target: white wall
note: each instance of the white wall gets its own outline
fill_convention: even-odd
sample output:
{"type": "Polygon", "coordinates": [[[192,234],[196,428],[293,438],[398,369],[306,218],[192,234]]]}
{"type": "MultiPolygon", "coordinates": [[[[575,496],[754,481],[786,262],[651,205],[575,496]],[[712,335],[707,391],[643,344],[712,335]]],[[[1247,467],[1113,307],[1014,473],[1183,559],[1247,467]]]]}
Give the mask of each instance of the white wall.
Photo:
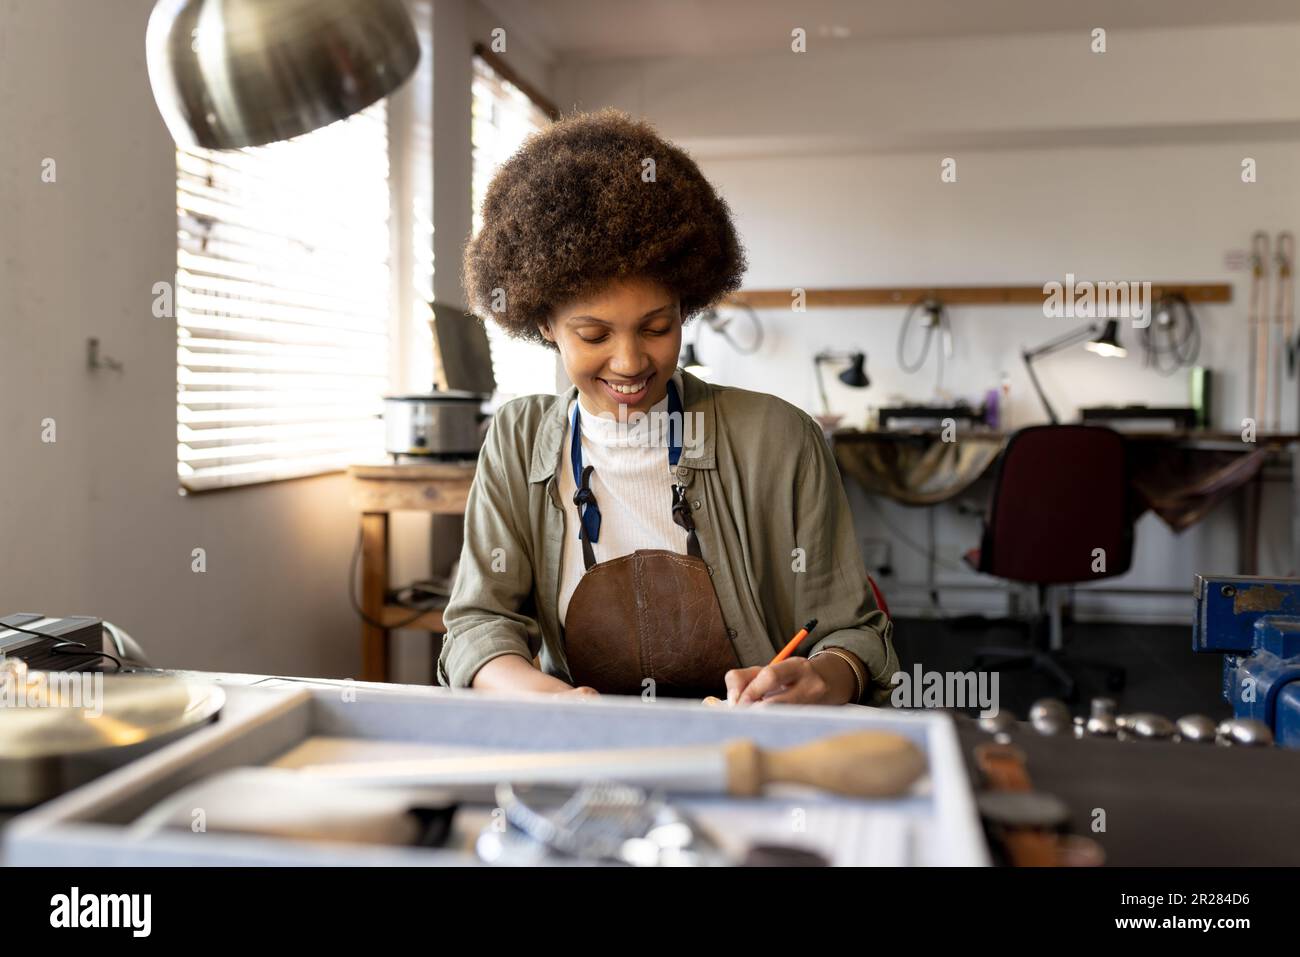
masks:
{"type": "MultiPolygon", "coordinates": [[[[152,0],[0,0],[0,547],[0,610],[100,616],[124,626],[162,666],[348,677],[359,673],[359,628],[344,587],[359,518],[348,503],[345,475],[335,475],[180,497],[176,477],[175,324],[151,317],[152,284],[175,277],[175,151],[152,99],[145,66],[144,35],[152,0]],[[123,373],[86,371],[85,339],[99,336],[106,354],[125,363],[123,373]],[[191,572],[191,549],[207,549],[207,572],[191,572]],[[57,442],[41,442],[42,421],[55,419],[57,442]],[[56,182],[41,182],[43,159],[56,160],[56,182]]],[[[456,281],[439,280],[437,293],[450,299],[459,283],[454,238],[468,233],[468,73],[464,74],[463,123],[448,96],[439,98],[440,120],[464,136],[431,137],[450,170],[438,185],[446,210],[463,196],[463,215],[449,213],[437,264],[456,281]]],[[[412,302],[421,294],[413,252],[397,268],[408,287],[395,334],[399,388],[427,379],[427,352],[412,302]]],[[[428,574],[429,518],[413,514],[394,521],[396,578],[428,574]]],[[[405,203],[431,205],[428,171],[416,168],[431,139],[401,135],[394,168],[405,203]]],[[[439,35],[442,65],[457,79],[475,34],[464,1],[438,0],[438,15],[462,30],[439,35]]],[[[427,678],[427,636],[409,633],[399,645],[399,676],[415,680],[427,678]],[[417,644],[416,671],[403,670],[402,645],[417,644]]],[[[406,88],[394,112],[407,115],[430,91],[406,88]]],[[[418,0],[416,10],[427,26],[433,8],[418,0]]],[[[550,77],[541,70],[529,78],[545,88],[550,77]]]]}
{"type": "MultiPolygon", "coordinates": [[[[919,282],[1029,282],[1074,273],[1237,282],[1237,302],[1208,312],[1210,365],[1233,376],[1241,370],[1230,344],[1244,313],[1243,275],[1223,271],[1223,250],[1244,245],[1251,229],[1297,226],[1295,30],[1273,28],[1209,35],[1194,31],[1151,38],[1141,61],[1165,65],[1140,91],[1125,76],[1125,46],[1113,35],[1099,94],[1082,83],[1084,64],[1064,59],[1071,40],[969,40],[937,51],[924,45],[845,53],[796,66],[782,57],[580,65],[551,75],[546,54],[511,29],[510,62],[565,107],[614,103],[645,114],[694,147],[737,211],[753,264],[747,283],[759,287],[919,282]],[[1261,183],[1245,188],[1233,177],[1246,148],[1260,159],[1261,183]],[[940,188],[936,159],[958,157],[959,183],[940,188]]],[[[360,632],[343,589],[357,522],[341,475],[180,498],[175,475],[175,328],[151,317],[152,285],[175,274],[174,150],[154,106],[145,71],[143,36],[151,0],[0,0],[0,571],[0,610],[99,615],[125,626],[165,666],[340,676],[358,673],[360,632]],[[85,370],[84,340],[93,334],[126,368],[121,374],[85,370]],[[207,549],[207,573],[190,571],[192,548],[207,549]],[[57,182],[40,182],[46,157],[57,161],[57,182]],[[45,418],[56,420],[57,442],[39,440],[45,418]]],[[[395,169],[410,204],[429,207],[434,247],[438,298],[459,298],[459,244],[469,232],[467,52],[472,39],[485,39],[496,18],[466,0],[440,0],[419,14],[434,30],[433,66],[440,88],[404,91],[397,112],[429,99],[435,115],[431,136],[400,138],[395,169]]],[[[767,318],[771,338],[761,364],[733,361],[706,339],[703,346],[724,380],[768,388],[811,408],[808,355],[827,343],[869,349],[876,397],[903,388],[921,395],[929,380],[907,381],[890,370],[898,310],[767,318]]],[[[1015,346],[1046,331],[1031,311],[954,310],[961,363],[951,382],[962,390],[978,388],[1013,360],[1015,346]]],[[[1081,352],[1049,359],[1044,374],[1061,406],[1117,398],[1150,401],[1181,396],[1180,388],[1121,362],[1114,373],[1081,352]]],[[[1232,528],[1222,521],[1197,528],[1176,543],[1150,522],[1141,527],[1142,580],[1186,589],[1192,571],[1231,564],[1232,528]]],[[[412,302],[423,292],[412,277],[397,335],[401,388],[422,388],[427,350],[412,302]]],[[[421,515],[394,522],[396,578],[428,574],[430,523],[421,515]]],[[[416,680],[428,673],[426,636],[404,632],[398,645],[399,676],[416,680]]],[[[974,544],[972,524],[940,526],[941,543],[974,544]]],[[[900,577],[917,580],[923,569],[896,547],[900,577]]],[[[924,537],[918,514],[895,514],[914,539],[924,537]]],[[[1275,534],[1264,550],[1266,569],[1281,550],[1275,534]]],[[[864,508],[864,537],[880,533],[864,508]]],[[[413,254],[400,272],[417,273],[413,254]]]]}
{"type": "MultiPolygon", "coordinates": [[[[1228,270],[1225,252],[1246,247],[1252,231],[1300,228],[1300,72],[1294,68],[1300,27],[1111,32],[1106,54],[1090,53],[1087,35],[1044,35],[811,48],[809,53],[565,64],[556,75],[565,106],[618,106],[644,116],[693,153],[733,208],[750,256],[747,288],[949,284],[1036,284],[1072,273],[1081,278],[1233,282],[1234,303],[1200,309],[1205,341],[1200,361],[1219,375],[1216,423],[1233,428],[1244,412],[1246,273],[1228,270]],[[1259,182],[1242,184],[1239,166],[1244,155],[1258,160],[1259,182]],[[940,183],[939,163],[947,155],[957,159],[957,183],[940,183]]],[[[934,364],[909,377],[896,367],[901,308],[763,311],[767,340],[761,355],[741,358],[705,331],[700,350],[720,382],[775,392],[813,412],[812,354],[828,346],[866,349],[874,386],[865,394],[834,385],[831,403],[852,422],[862,422],[867,404],[934,397],[934,364]]],[[[1046,341],[1080,323],[1047,319],[1037,307],[953,307],[956,354],[944,377],[948,391],[976,402],[1004,371],[1012,377],[1012,425],[1044,420],[1019,358],[1019,349],[1046,341]]],[[[1080,348],[1044,359],[1038,369],[1055,407],[1068,417],[1081,405],[1134,402],[1188,404],[1186,375],[1165,378],[1143,367],[1138,349],[1122,360],[1103,360],[1080,348]]],[[[1226,505],[1205,523],[1176,538],[1150,516],[1141,523],[1135,571],[1112,584],[1189,592],[1194,572],[1235,570],[1235,508],[1226,505]]],[[[1289,509],[1284,487],[1268,490],[1261,570],[1288,571],[1289,509]]],[[[926,562],[882,526],[876,514],[853,488],[863,539],[890,539],[901,582],[923,581],[926,562]]],[[[1083,607],[1096,614],[1186,621],[1187,600],[1141,601],[1091,598],[1083,607]]],[[[978,543],[978,521],[939,515],[937,539],[943,563],[978,543]]],[[[885,515],[904,536],[925,544],[925,515],[884,502],[885,515]]],[[[944,597],[949,611],[999,605],[996,596],[956,591],[944,597]]],[[[922,592],[893,583],[901,609],[917,611],[926,605],[922,592]]],[[[940,581],[976,584],[989,581],[959,570],[940,572],[940,581]]]]}

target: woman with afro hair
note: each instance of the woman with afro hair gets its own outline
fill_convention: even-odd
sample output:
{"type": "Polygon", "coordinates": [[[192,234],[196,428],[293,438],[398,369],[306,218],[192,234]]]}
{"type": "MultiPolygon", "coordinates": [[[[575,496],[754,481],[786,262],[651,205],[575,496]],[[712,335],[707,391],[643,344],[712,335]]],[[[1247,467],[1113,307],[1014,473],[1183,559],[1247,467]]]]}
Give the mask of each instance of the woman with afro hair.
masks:
{"type": "Polygon", "coordinates": [[[572,387],[564,395],[530,395],[507,402],[492,418],[467,504],[464,545],[446,621],[438,679],[447,686],[589,695],[722,696],[732,705],[883,703],[897,667],[889,622],[870,592],[841,480],[820,428],[807,414],[773,395],[710,384],[677,367],[684,323],[740,288],[746,260],[727,205],[684,152],[623,112],[605,110],[570,116],[533,135],[495,174],[482,206],[483,228],[465,249],[465,284],[471,310],[517,337],[557,350],[572,387]],[[811,618],[817,622],[791,657],[768,663],[811,618]]]}

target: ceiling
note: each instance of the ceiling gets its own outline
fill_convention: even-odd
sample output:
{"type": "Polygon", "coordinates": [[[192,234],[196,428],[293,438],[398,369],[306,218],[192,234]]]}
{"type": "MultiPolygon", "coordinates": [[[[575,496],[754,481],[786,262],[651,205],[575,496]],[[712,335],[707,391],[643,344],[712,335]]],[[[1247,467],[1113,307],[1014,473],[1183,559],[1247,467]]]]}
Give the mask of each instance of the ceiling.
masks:
{"type": "Polygon", "coordinates": [[[1090,0],[1085,4],[1074,0],[480,0],[507,28],[527,32],[529,44],[558,59],[590,59],[755,53],[785,46],[794,26],[806,28],[810,50],[816,42],[845,43],[928,37],[952,37],[1073,30],[1227,25],[1300,21],[1300,2],[1290,0],[1090,0]]]}

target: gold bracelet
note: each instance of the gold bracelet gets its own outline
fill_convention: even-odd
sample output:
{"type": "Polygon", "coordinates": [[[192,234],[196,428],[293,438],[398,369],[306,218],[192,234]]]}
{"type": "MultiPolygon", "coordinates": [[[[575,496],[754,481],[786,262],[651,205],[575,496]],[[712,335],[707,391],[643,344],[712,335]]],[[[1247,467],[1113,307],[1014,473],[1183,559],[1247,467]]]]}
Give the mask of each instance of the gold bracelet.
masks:
{"type": "Polygon", "coordinates": [[[856,694],[850,703],[860,703],[865,690],[865,678],[862,672],[862,666],[850,655],[837,647],[830,647],[817,652],[811,657],[810,661],[823,654],[831,654],[846,662],[854,673],[856,694]]]}

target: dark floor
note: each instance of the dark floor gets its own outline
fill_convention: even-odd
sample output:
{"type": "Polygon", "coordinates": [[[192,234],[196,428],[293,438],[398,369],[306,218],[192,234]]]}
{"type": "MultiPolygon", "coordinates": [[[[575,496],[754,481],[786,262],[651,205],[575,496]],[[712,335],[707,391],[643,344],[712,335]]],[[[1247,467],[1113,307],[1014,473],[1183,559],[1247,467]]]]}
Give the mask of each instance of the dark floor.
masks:
{"type": "MultiPolygon", "coordinates": [[[[1079,691],[1071,707],[1074,714],[1087,714],[1089,698],[1101,694],[1116,699],[1120,712],[1152,711],[1174,720],[1186,714],[1201,713],[1217,720],[1231,715],[1231,709],[1221,697],[1222,655],[1192,653],[1190,626],[1077,623],[1068,623],[1064,629],[1066,652],[1118,665],[1127,671],[1124,690],[1108,691],[1104,673],[1086,668],[1075,673],[1079,691]]],[[[927,672],[973,671],[976,649],[985,646],[1028,645],[1028,632],[1024,627],[967,617],[955,619],[895,619],[894,639],[903,669],[910,674],[917,663],[927,672]]],[[[1000,670],[998,706],[1024,720],[1031,704],[1041,697],[1060,697],[1060,688],[1050,677],[1025,670],[1000,670]]]]}

